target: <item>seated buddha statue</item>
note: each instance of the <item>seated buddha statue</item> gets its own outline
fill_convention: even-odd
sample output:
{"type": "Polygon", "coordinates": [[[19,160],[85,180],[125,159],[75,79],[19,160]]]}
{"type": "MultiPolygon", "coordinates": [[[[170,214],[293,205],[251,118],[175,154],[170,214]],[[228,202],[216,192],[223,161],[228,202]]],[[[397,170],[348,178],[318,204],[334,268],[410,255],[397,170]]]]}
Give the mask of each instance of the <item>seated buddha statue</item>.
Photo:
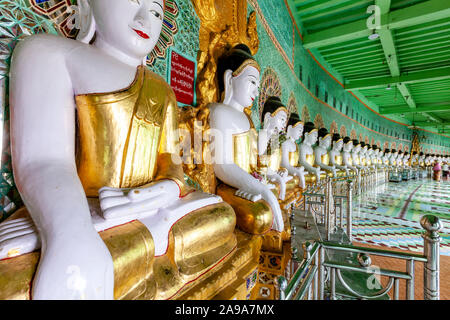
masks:
{"type": "Polygon", "coordinates": [[[32,35],[17,45],[12,59],[10,92],[11,102],[11,143],[15,182],[27,208],[1,225],[8,235],[1,240],[0,247],[7,247],[9,260],[0,261],[1,275],[0,295],[23,289],[25,296],[32,280],[31,298],[36,299],[105,299],[138,297],[169,298],[178,292],[183,286],[212,268],[235,248],[235,214],[231,207],[217,196],[193,191],[185,184],[178,148],[178,110],[174,93],[168,84],[144,65],[144,61],[158,41],[163,21],[165,1],[96,0],[79,2],[81,13],[85,18],[78,41],[52,35],[32,35]],[[40,243],[41,247],[39,259],[29,255],[11,258],[39,248],[40,243]],[[14,272],[20,269],[35,270],[37,264],[37,271],[26,276],[14,272]]]}
{"type": "Polygon", "coordinates": [[[410,154],[407,152],[405,152],[403,158],[403,165],[406,169],[406,167],[410,167],[410,154]]]}
{"type": "Polygon", "coordinates": [[[259,178],[260,172],[258,166],[258,144],[256,132],[249,113],[250,107],[258,94],[260,79],[260,67],[251,54],[250,50],[245,44],[239,44],[224,54],[218,61],[217,75],[220,94],[222,95],[222,102],[209,104],[210,113],[209,120],[212,134],[211,139],[215,175],[220,180],[216,192],[235,209],[236,217],[236,224],[243,231],[252,234],[264,234],[273,229],[279,232],[284,230],[283,218],[278,198],[274,193],[269,185],[259,178]]]}
{"type": "Polygon", "coordinates": [[[383,159],[383,164],[386,168],[390,167],[391,151],[390,149],[385,149],[383,159]]]}
{"type": "Polygon", "coordinates": [[[286,126],[288,111],[281,101],[279,97],[272,96],[268,98],[264,104],[262,115],[263,120],[262,123],[263,127],[258,133],[258,165],[260,173],[270,181],[276,183],[280,189],[278,198],[281,200],[285,200],[286,192],[286,184],[293,178],[286,169],[282,168],[282,150],[281,145],[285,137],[282,133],[286,126]]]}
{"type": "Polygon", "coordinates": [[[336,133],[332,135],[332,148],[330,151],[330,161],[331,165],[338,169],[339,169],[338,174],[338,176],[342,176],[345,175],[349,176],[350,174],[350,169],[344,164],[343,159],[342,151],[344,144],[344,140],[342,139],[338,133],[336,133]]]}
{"type": "Polygon", "coordinates": [[[355,166],[353,164],[352,152],[354,145],[353,141],[348,136],[343,138],[343,144],[344,142],[342,155],[343,159],[343,164],[349,169],[353,172],[354,175],[358,175],[359,169],[355,166]]]}
{"type": "Polygon", "coordinates": [[[426,167],[425,166],[425,159],[426,155],[422,152],[419,153],[418,162],[418,166],[422,168],[426,167]]]}
{"type": "MultiPolygon", "coordinates": [[[[330,156],[328,151],[331,146],[332,140],[332,134],[328,132],[327,128],[322,128],[318,130],[318,145],[314,149],[315,165],[322,169],[329,174],[330,177],[337,177],[337,172],[336,167],[330,164],[330,156]]],[[[321,178],[325,178],[325,175],[322,175],[321,178]]]]}
{"type": "Polygon", "coordinates": [[[402,151],[399,151],[396,158],[396,167],[399,168],[403,167],[403,157],[404,155],[402,151]]]}
{"type": "Polygon", "coordinates": [[[383,160],[384,154],[383,150],[379,147],[378,146],[377,152],[377,156],[378,166],[379,168],[383,168],[383,160]]]}
{"type": "Polygon", "coordinates": [[[378,168],[378,160],[377,156],[379,151],[377,146],[376,145],[372,145],[371,147],[370,158],[371,164],[374,169],[378,168]]]}
{"type": "Polygon", "coordinates": [[[297,142],[303,134],[303,129],[304,125],[296,113],[291,113],[287,124],[286,135],[286,140],[282,144],[282,167],[287,169],[290,175],[298,178],[298,183],[301,188],[305,190],[305,174],[304,167],[299,164],[299,148],[297,142]]]}
{"type": "Polygon", "coordinates": [[[305,176],[305,182],[310,183],[319,182],[321,178],[321,173],[325,173],[318,168],[320,167],[315,166],[315,156],[313,146],[317,142],[318,136],[318,131],[315,127],[314,123],[310,122],[306,122],[304,126],[303,140],[299,148],[299,163],[310,173],[305,176]]]}
{"type": "Polygon", "coordinates": [[[396,166],[396,160],[398,155],[398,151],[397,151],[393,149],[390,154],[389,161],[389,165],[391,168],[395,168],[396,166]]]}
{"type": "Polygon", "coordinates": [[[359,172],[363,173],[364,169],[364,168],[361,164],[360,156],[360,152],[362,147],[362,142],[361,144],[358,140],[354,139],[353,142],[352,156],[352,160],[353,166],[357,168],[358,170],[358,174],[359,172]]]}

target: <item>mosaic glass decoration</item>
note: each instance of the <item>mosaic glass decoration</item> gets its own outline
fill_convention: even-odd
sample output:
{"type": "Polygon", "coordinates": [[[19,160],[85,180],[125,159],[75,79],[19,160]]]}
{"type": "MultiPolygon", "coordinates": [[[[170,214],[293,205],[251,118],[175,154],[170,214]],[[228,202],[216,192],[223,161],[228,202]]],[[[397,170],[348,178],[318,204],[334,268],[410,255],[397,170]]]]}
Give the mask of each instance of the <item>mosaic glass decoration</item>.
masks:
{"type": "Polygon", "coordinates": [[[305,123],[310,121],[310,115],[308,107],[305,105],[304,104],[301,114],[301,120],[305,123]]]}
{"type": "Polygon", "coordinates": [[[345,126],[346,125],[342,125],[339,132],[340,132],[341,137],[346,137],[347,135],[347,130],[345,126]]]}
{"type": "Polygon", "coordinates": [[[259,97],[258,99],[259,117],[261,120],[263,107],[268,97],[273,96],[281,97],[282,92],[281,87],[280,81],[278,76],[274,69],[268,66],[265,70],[261,79],[261,83],[259,97]]]}
{"type": "Polygon", "coordinates": [[[389,142],[387,141],[386,140],[383,146],[383,152],[385,149],[389,149],[389,142]]]}
{"type": "Polygon", "coordinates": [[[392,142],[391,145],[391,149],[396,149],[396,142],[392,142]]]}
{"type": "Polygon", "coordinates": [[[290,114],[294,113],[298,113],[298,107],[297,102],[295,96],[293,92],[291,92],[291,93],[288,100],[287,107],[289,113],[288,115],[288,119],[290,116],[290,114]]]}
{"type": "Polygon", "coordinates": [[[319,128],[324,128],[325,126],[322,116],[319,114],[317,114],[314,120],[314,124],[316,128],[321,129],[319,128]]]}
{"type": "Polygon", "coordinates": [[[78,32],[79,31],[72,26],[74,26],[73,22],[77,13],[76,8],[76,1],[66,0],[29,0],[30,6],[36,13],[48,19],[54,26],[58,33],[66,37],[75,38],[78,32]]]}
{"type": "Polygon", "coordinates": [[[404,144],[400,143],[397,148],[398,148],[398,151],[403,151],[403,145],[404,144]]]}
{"type": "Polygon", "coordinates": [[[331,125],[330,126],[330,133],[335,134],[333,133],[338,133],[338,126],[336,122],[337,121],[332,121],[331,125]]]}
{"type": "Polygon", "coordinates": [[[350,139],[355,140],[353,139],[357,139],[357,134],[355,129],[352,129],[350,135],[350,139]]]}
{"type": "Polygon", "coordinates": [[[370,141],[368,136],[366,135],[364,138],[364,142],[367,144],[369,144],[370,141]]]}

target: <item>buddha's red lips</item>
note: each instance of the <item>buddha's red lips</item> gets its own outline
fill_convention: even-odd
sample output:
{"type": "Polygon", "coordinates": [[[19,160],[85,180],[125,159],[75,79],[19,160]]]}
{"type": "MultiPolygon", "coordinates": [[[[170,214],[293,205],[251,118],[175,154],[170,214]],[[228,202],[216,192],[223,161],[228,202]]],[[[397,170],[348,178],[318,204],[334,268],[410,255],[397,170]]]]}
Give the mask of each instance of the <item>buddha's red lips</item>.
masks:
{"type": "Polygon", "coordinates": [[[149,37],[145,32],[135,29],[133,29],[139,36],[145,39],[149,39],[149,37]]]}

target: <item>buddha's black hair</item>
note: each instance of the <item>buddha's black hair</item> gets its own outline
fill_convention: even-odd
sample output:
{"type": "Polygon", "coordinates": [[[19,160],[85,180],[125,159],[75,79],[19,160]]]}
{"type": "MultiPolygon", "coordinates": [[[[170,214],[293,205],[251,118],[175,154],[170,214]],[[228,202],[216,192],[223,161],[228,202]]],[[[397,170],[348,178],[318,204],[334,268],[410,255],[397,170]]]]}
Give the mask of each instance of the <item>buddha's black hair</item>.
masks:
{"type": "Polygon", "coordinates": [[[244,44],[238,44],[218,59],[217,71],[219,90],[221,92],[223,92],[225,87],[224,84],[224,75],[226,70],[232,70],[233,72],[237,70],[246,60],[251,59],[256,61],[252,55],[250,49],[244,44]]]}
{"type": "Polygon", "coordinates": [[[301,122],[301,121],[298,114],[296,113],[291,113],[290,116],[289,121],[288,119],[287,127],[290,126],[294,127],[297,123],[301,122]]]}

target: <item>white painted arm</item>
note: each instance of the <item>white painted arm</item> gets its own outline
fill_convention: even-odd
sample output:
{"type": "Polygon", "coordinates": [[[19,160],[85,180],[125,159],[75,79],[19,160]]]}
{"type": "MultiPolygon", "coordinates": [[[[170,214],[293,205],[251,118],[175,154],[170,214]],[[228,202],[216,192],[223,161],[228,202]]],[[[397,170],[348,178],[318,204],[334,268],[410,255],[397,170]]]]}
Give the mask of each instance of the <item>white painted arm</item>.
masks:
{"type": "Polygon", "coordinates": [[[282,167],[287,169],[290,175],[299,177],[300,183],[301,188],[305,189],[305,173],[304,168],[303,166],[295,167],[290,164],[289,159],[289,154],[290,152],[294,152],[296,148],[295,144],[296,143],[289,140],[286,140],[282,145],[282,160],[281,165],[282,167]],[[294,143],[294,145],[291,144],[294,143]]]}
{"type": "Polygon", "coordinates": [[[75,299],[79,298],[94,299],[113,299],[113,270],[112,259],[105,245],[93,227],[86,197],[78,176],[75,161],[75,109],[72,85],[66,68],[63,54],[54,48],[52,40],[48,42],[40,37],[34,36],[16,47],[12,62],[10,99],[11,111],[11,144],[14,175],[18,190],[39,232],[42,245],[41,257],[33,286],[33,299],[75,299]],[[66,284],[74,276],[73,271],[84,285],[76,290],[66,284]]]}

